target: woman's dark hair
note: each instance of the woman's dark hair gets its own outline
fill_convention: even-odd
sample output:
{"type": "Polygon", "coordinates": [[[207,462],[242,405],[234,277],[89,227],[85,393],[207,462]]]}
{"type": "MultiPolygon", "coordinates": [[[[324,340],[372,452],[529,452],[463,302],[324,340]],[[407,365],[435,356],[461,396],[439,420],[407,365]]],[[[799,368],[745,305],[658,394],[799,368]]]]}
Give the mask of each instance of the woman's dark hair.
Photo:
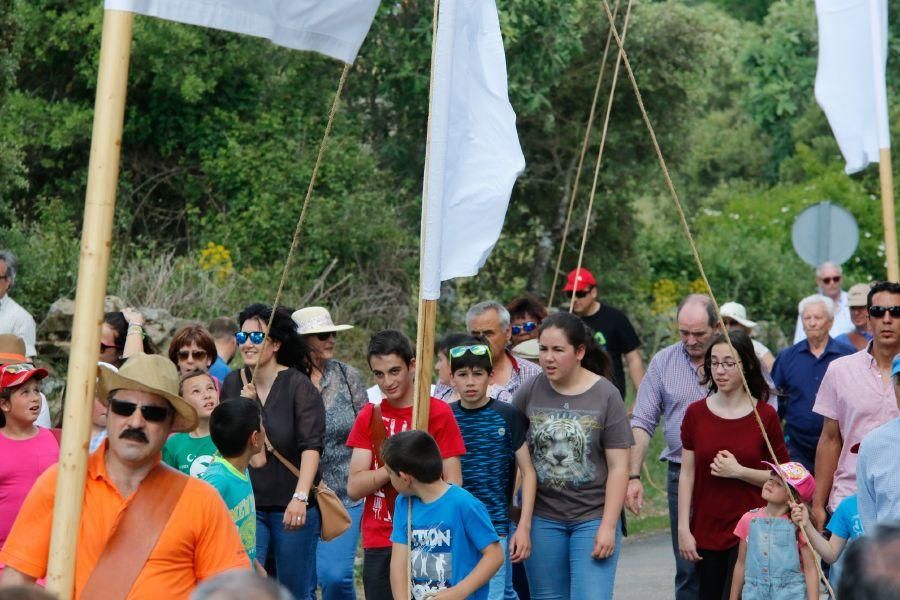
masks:
{"type": "Polygon", "coordinates": [[[567,312],[555,312],[542,321],[538,334],[538,340],[546,329],[555,328],[561,330],[570,344],[576,348],[585,347],[585,354],[581,362],[582,367],[596,374],[611,380],[613,376],[612,362],[609,356],[599,345],[594,338],[593,331],[577,316],[567,312]]]}
{"type": "MultiPolygon", "coordinates": [[[[128,324],[123,313],[118,311],[113,312],[108,312],[104,314],[104,322],[114,330],[114,340],[116,348],[121,352],[124,348],[127,334],[128,324]]],[[[157,348],[146,334],[143,339],[143,352],[147,354],[157,354],[157,348]]]]}
{"type": "MultiPolygon", "coordinates": [[[[279,305],[275,310],[275,315],[268,331],[267,336],[272,340],[280,342],[280,347],[275,353],[276,362],[281,365],[294,368],[309,376],[311,372],[312,364],[309,347],[303,337],[297,333],[296,324],[291,317],[292,309],[279,305]]],[[[257,303],[248,306],[238,314],[238,322],[241,327],[248,320],[259,319],[265,327],[272,315],[272,308],[268,305],[257,303]]]]}
{"type": "Polygon", "coordinates": [[[544,305],[532,294],[527,293],[510,301],[506,306],[511,318],[514,319],[529,315],[541,321],[547,317],[548,312],[544,305]]]}
{"type": "Polygon", "coordinates": [[[171,361],[177,366],[178,364],[178,352],[183,348],[195,342],[200,349],[206,352],[207,358],[211,364],[215,362],[218,356],[214,339],[209,331],[201,325],[195,324],[184,326],[176,332],[169,346],[168,355],[171,361]]]}
{"type": "MultiPolygon", "coordinates": [[[[751,394],[758,402],[766,402],[770,394],[770,389],[763,373],[759,360],[756,356],[750,336],[743,332],[735,330],[729,332],[732,345],[737,352],[740,363],[751,394]]],[[[709,386],[710,393],[717,392],[717,387],[713,378],[714,373],[711,368],[711,355],[713,347],[720,344],[727,344],[726,338],[722,333],[718,333],[712,339],[705,352],[700,384],[709,386]]]]}
{"type": "Polygon", "coordinates": [[[370,339],[367,352],[367,361],[370,361],[372,356],[385,356],[393,354],[399,356],[408,367],[414,357],[413,347],[408,337],[399,331],[393,330],[385,330],[375,333],[370,339]]]}
{"type": "Polygon", "coordinates": [[[469,351],[457,358],[450,357],[449,350],[454,347],[460,346],[483,345],[489,348],[491,347],[485,339],[467,335],[456,340],[455,344],[446,349],[447,357],[450,364],[451,374],[462,368],[480,368],[484,370],[489,374],[493,372],[493,358],[489,355],[490,349],[487,354],[480,355],[476,355],[469,351]]]}
{"type": "Polygon", "coordinates": [[[252,433],[260,430],[261,411],[257,402],[244,397],[235,397],[223,400],[211,413],[209,426],[210,434],[213,442],[223,457],[228,458],[239,457],[246,450],[249,438],[252,433]]]}
{"type": "Polygon", "coordinates": [[[384,441],[381,452],[385,464],[393,471],[406,473],[422,483],[433,483],[441,478],[443,467],[442,456],[435,440],[426,432],[419,430],[409,430],[392,435],[384,441]]]}

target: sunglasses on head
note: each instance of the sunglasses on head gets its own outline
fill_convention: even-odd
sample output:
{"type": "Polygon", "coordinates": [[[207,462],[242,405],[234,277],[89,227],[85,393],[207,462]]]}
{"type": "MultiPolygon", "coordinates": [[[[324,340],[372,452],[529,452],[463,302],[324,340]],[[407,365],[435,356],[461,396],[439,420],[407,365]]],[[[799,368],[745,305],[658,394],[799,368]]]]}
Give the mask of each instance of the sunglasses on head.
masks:
{"type": "Polygon", "coordinates": [[[448,352],[450,359],[463,357],[468,352],[476,356],[482,356],[487,355],[491,359],[491,354],[489,346],[482,344],[473,345],[459,346],[448,349],[450,350],[448,352]]]}
{"type": "MultiPolygon", "coordinates": [[[[165,421],[171,413],[170,407],[156,406],[140,405],[141,414],[145,421],[157,423],[165,421]]],[[[109,408],[114,414],[125,417],[131,416],[139,406],[138,404],[131,402],[113,398],[109,402],[109,408]]]]}
{"type": "Polygon", "coordinates": [[[265,333],[260,331],[248,332],[240,331],[234,334],[238,345],[243,345],[249,339],[252,344],[257,345],[261,344],[265,338],[265,333]]]}
{"type": "Polygon", "coordinates": [[[331,338],[336,338],[338,332],[332,331],[330,332],[321,332],[314,334],[319,341],[325,341],[331,338]]]}
{"type": "Polygon", "coordinates": [[[888,312],[892,318],[900,318],[900,306],[884,306],[874,305],[868,308],[868,314],[874,318],[882,318],[888,312]]]}
{"type": "Polygon", "coordinates": [[[186,360],[193,357],[193,360],[204,360],[207,356],[207,352],[204,350],[181,350],[176,354],[180,360],[186,360]]]}
{"type": "Polygon", "coordinates": [[[821,281],[825,284],[838,283],[842,280],[840,275],[836,276],[830,277],[823,277],[821,281]]]}
{"type": "Polygon", "coordinates": [[[587,296],[590,292],[592,288],[587,288],[589,289],[578,291],[568,291],[564,292],[565,297],[572,298],[573,295],[578,298],[581,299],[587,296]]]}
{"type": "Polygon", "coordinates": [[[529,333],[533,331],[538,327],[539,323],[533,321],[529,321],[518,325],[512,325],[511,330],[513,335],[519,335],[523,333],[529,333]]]}

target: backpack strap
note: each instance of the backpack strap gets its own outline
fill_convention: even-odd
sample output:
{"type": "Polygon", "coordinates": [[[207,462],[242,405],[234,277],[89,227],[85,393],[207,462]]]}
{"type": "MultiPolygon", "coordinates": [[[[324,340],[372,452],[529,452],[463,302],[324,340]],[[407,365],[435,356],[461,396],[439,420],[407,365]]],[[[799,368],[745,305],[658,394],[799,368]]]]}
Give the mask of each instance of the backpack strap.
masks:
{"type": "Polygon", "coordinates": [[[141,572],[155,546],[190,478],[160,462],[147,476],[138,488],[128,506],[124,510],[80,596],[84,600],[125,600],[141,572]]]}

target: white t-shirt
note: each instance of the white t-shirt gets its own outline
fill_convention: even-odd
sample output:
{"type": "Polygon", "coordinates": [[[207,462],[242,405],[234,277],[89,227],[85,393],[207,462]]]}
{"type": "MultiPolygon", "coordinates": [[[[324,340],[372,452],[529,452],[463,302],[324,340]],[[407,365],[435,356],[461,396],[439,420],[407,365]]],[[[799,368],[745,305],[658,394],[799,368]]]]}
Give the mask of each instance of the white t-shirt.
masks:
{"type": "Polygon", "coordinates": [[[36,338],[36,329],[35,322],[31,315],[7,294],[0,299],[0,334],[13,334],[19,337],[24,341],[26,348],[25,356],[32,357],[36,356],[36,350],[35,346],[36,338]]]}

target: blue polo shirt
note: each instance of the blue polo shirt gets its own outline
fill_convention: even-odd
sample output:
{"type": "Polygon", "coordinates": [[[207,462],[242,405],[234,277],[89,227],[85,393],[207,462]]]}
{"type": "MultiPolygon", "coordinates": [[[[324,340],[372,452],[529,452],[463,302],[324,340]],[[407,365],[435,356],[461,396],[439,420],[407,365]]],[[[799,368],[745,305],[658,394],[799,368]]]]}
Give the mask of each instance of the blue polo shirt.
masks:
{"type": "Polygon", "coordinates": [[[810,352],[808,340],[803,340],[779,353],[773,367],[771,375],[780,397],[779,414],[785,422],[784,434],[795,445],[811,451],[815,450],[823,425],[823,417],[812,411],[820,384],[830,363],[840,357],[856,353],[855,348],[829,337],[825,350],[818,358],[810,352]]]}

